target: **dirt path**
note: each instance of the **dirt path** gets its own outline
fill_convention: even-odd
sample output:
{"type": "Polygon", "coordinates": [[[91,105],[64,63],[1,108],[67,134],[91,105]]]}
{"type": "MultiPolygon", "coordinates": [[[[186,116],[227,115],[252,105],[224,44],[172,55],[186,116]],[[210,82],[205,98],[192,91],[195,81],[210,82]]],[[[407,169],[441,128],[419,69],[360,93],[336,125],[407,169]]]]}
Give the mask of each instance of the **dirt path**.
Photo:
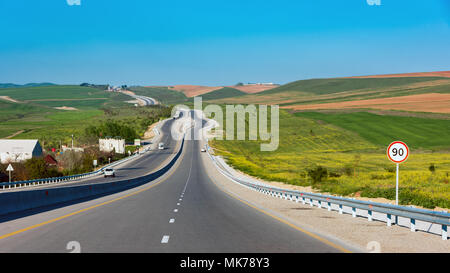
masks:
{"type": "Polygon", "coordinates": [[[26,130],[22,130],[18,131],[15,133],[5,138],[8,139],[12,138],[24,132],[26,130]]]}
{"type": "Polygon", "coordinates": [[[0,96],[0,100],[1,99],[12,102],[17,103],[19,103],[19,101],[13,99],[8,96],[0,96]]]}

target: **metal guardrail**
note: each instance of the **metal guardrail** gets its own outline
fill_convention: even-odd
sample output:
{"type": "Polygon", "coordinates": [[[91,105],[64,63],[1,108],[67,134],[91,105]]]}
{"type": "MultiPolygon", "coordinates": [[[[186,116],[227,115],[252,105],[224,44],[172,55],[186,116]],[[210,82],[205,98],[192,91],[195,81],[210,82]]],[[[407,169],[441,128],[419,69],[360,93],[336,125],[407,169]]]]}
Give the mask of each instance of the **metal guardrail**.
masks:
{"type": "MultiPolygon", "coordinates": [[[[104,169],[113,167],[128,161],[135,158],[139,156],[140,152],[130,156],[106,165],[99,169],[95,171],[87,173],[73,175],[69,176],[55,177],[40,179],[22,181],[8,182],[4,182],[0,183],[0,190],[20,188],[40,185],[44,185],[65,182],[83,178],[91,177],[102,173],[104,169]]],[[[159,129],[155,128],[155,137],[160,135],[159,129]]],[[[145,152],[149,150],[151,143],[142,151],[145,152]]]]}
{"type": "Polygon", "coordinates": [[[289,190],[270,186],[262,184],[243,180],[234,176],[225,169],[221,165],[210,152],[210,147],[207,143],[207,153],[219,171],[233,181],[250,189],[272,196],[306,204],[314,207],[314,200],[319,208],[325,207],[328,211],[337,210],[340,214],[344,214],[344,207],[350,208],[353,217],[357,217],[356,209],[367,211],[367,215],[368,221],[373,221],[373,213],[376,212],[386,215],[385,220],[388,226],[392,226],[394,215],[397,220],[394,221],[398,223],[397,217],[409,218],[410,229],[413,233],[417,230],[416,225],[416,221],[420,221],[441,225],[441,234],[442,240],[448,240],[448,234],[447,230],[450,225],[450,213],[442,212],[438,212],[415,208],[359,200],[322,194],[302,192],[294,190],[289,190]],[[335,205],[333,209],[333,204],[335,205]]]}

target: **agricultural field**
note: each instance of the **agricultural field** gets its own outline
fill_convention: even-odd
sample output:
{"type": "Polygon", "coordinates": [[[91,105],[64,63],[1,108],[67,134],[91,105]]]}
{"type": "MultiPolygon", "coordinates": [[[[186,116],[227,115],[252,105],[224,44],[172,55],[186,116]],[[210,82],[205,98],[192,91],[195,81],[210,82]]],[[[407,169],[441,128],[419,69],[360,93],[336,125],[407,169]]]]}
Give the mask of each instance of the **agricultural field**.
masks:
{"type": "Polygon", "coordinates": [[[215,100],[216,103],[270,104],[277,104],[284,108],[300,110],[315,109],[334,109],[353,108],[372,109],[416,111],[445,113],[450,107],[450,78],[444,77],[397,77],[393,78],[344,78],[303,80],[290,83],[276,88],[250,95],[215,100]]]}
{"type": "Polygon", "coordinates": [[[370,197],[382,197],[395,200],[395,165],[386,158],[386,145],[395,140],[403,140],[411,147],[411,155],[407,161],[401,165],[400,203],[421,206],[428,208],[450,208],[450,144],[448,140],[450,120],[440,119],[378,115],[365,112],[343,113],[326,113],[304,112],[297,113],[280,109],[280,141],[278,150],[271,152],[260,152],[261,141],[239,141],[213,140],[212,144],[216,153],[223,156],[230,165],[250,175],[269,181],[275,181],[302,186],[311,186],[316,190],[338,195],[370,197]],[[327,175],[322,179],[314,180],[310,174],[320,168],[326,169],[327,175]]]}
{"type": "Polygon", "coordinates": [[[128,135],[137,137],[142,136],[150,124],[170,115],[170,109],[158,106],[150,107],[135,107],[125,102],[132,98],[118,92],[108,92],[95,88],[75,86],[46,86],[42,87],[12,88],[0,89],[0,96],[7,97],[11,99],[0,99],[0,138],[8,137],[19,139],[39,139],[45,149],[58,148],[60,143],[67,144],[71,142],[71,135],[75,135],[75,145],[82,146],[93,143],[94,136],[87,134],[86,128],[99,127],[107,122],[123,127],[128,131],[128,135]],[[134,132],[130,134],[128,128],[134,132]]]}

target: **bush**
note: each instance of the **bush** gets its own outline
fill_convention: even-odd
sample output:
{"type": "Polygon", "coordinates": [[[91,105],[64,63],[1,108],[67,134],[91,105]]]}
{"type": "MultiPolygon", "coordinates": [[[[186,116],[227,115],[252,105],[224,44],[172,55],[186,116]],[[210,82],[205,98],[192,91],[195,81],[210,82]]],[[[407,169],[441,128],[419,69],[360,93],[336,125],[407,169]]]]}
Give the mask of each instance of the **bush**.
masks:
{"type": "Polygon", "coordinates": [[[429,171],[433,173],[435,172],[436,168],[434,164],[435,163],[431,163],[429,167],[429,171]]]}
{"type": "Polygon", "coordinates": [[[348,176],[352,176],[354,173],[354,168],[352,166],[348,165],[347,165],[343,167],[342,170],[343,173],[348,176]]]}
{"type": "Polygon", "coordinates": [[[341,174],[340,174],[336,172],[329,172],[329,177],[341,177],[341,174]]]}
{"type": "Polygon", "coordinates": [[[312,169],[308,171],[308,175],[310,176],[313,181],[313,183],[317,183],[322,181],[328,177],[328,173],[327,169],[321,166],[319,166],[314,169],[312,169]]]}

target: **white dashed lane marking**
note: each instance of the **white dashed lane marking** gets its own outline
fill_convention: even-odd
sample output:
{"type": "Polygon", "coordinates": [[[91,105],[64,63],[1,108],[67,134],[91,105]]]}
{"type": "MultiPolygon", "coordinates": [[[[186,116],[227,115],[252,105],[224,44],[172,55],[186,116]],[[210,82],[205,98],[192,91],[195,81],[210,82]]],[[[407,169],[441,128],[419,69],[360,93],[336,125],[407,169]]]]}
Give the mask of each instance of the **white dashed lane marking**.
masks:
{"type": "Polygon", "coordinates": [[[175,221],[175,219],[171,218],[173,219],[170,219],[169,223],[174,223],[175,221]]]}
{"type": "Polygon", "coordinates": [[[162,244],[168,243],[169,239],[170,236],[166,235],[164,236],[163,237],[161,241],[162,244]]]}

